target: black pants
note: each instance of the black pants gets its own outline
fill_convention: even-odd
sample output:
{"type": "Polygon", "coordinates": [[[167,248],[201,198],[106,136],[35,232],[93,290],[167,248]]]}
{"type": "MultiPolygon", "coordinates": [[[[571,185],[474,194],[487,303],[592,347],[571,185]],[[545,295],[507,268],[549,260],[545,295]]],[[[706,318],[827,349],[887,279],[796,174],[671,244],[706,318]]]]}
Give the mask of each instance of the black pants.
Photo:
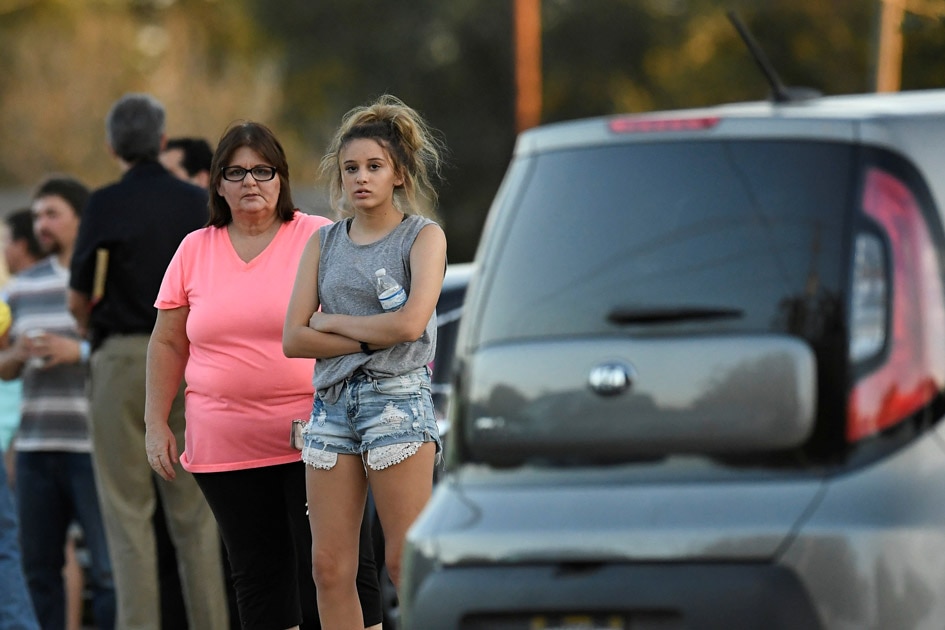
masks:
{"type": "MultiPolygon", "coordinates": [[[[230,563],[242,627],[248,630],[279,630],[297,625],[303,630],[320,629],[312,570],[312,538],[307,514],[304,463],[298,463],[218,473],[198,473],[194,476],[217,520],[230,563]]],[[[362,519],[360,554],[357,584],[365,625],[370,626],[382,622],[380,594],[370,535],[370,521],[362,519]]]]}

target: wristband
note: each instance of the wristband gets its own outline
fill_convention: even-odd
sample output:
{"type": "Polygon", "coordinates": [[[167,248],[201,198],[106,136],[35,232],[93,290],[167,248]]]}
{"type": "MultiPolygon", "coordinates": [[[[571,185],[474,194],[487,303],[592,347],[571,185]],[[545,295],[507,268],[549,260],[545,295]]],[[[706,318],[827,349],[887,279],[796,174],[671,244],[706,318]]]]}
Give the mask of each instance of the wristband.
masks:
{"type": "Polygon", "coordinates": [[[79,355],[79,359],[80,363],[84,363],[88,361],[90,356],[91,351],[90,342],[87,340],[81,340],[79,347],[80,354],[79,355]]]}
{"type": "Polygon", "coordinates": [[[375,350],[371,350],[366,342],[361,341],[360,346],[361,352],[369,356],[375,352],[377,352],[375,350]]]}

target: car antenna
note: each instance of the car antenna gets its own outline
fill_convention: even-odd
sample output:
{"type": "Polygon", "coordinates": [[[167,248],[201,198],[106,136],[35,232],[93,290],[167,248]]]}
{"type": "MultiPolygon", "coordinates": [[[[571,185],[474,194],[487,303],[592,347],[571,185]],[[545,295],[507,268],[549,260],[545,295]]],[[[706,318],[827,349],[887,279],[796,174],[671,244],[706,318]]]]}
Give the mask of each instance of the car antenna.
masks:
{"type": "Polygon", "coordinates": [[[751,54],[770,85],[772,90],[771,99],[777,103],[784,103],[804,100],[821,96],[819,91],[809,88],[790,88],[785,86],[765,54],[734,10],[728,10],[727,16],[748,48],[751,54]]]}

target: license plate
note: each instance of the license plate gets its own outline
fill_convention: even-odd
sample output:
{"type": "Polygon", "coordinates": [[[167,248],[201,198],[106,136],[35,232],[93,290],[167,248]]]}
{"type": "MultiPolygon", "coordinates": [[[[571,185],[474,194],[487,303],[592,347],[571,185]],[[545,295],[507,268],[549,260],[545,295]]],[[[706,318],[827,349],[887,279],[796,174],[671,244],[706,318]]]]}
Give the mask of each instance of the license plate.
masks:
{"type": "Polygon", "coordinates": [[[538,615],[531,618],[529,630],[626,630],[628,626],[626,620],[622,615],[608,614],[600,614],[598,615],[538,615]]]}

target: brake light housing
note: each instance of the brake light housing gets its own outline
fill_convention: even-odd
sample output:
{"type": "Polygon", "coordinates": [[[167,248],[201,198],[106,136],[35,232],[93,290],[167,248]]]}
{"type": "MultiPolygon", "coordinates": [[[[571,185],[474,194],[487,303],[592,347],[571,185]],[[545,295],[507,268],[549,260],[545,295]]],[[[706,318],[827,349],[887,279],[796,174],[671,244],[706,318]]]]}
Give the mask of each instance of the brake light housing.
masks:
{"type": "Polygon", "coordinates": [[[857,235],[854,245],[854,264],[850,326],[851,333],[849,358],[852,372],[857,374],[857,365],[865,361],[876,362],[875,367],[855,378],[850,391],[847,409],[846,437],[848,442],[856,442],[900,423],[929,405],[945,386],[945,312],[940,265],[935,247],[918,201],[905,182],[884,170],[873,168],[867,172],[862,197],[862,210],[878,227],[886,239],[865,230],[857,235]]]}
{"type": "Polygon", "coordinates": [[[612,119],[609,123],[609,129],[614,133],[634,133],[694,131],[711,129],[719,123],[720,117],[686,117],[674,118],[643,116],[624,116],[612,119]]]}

